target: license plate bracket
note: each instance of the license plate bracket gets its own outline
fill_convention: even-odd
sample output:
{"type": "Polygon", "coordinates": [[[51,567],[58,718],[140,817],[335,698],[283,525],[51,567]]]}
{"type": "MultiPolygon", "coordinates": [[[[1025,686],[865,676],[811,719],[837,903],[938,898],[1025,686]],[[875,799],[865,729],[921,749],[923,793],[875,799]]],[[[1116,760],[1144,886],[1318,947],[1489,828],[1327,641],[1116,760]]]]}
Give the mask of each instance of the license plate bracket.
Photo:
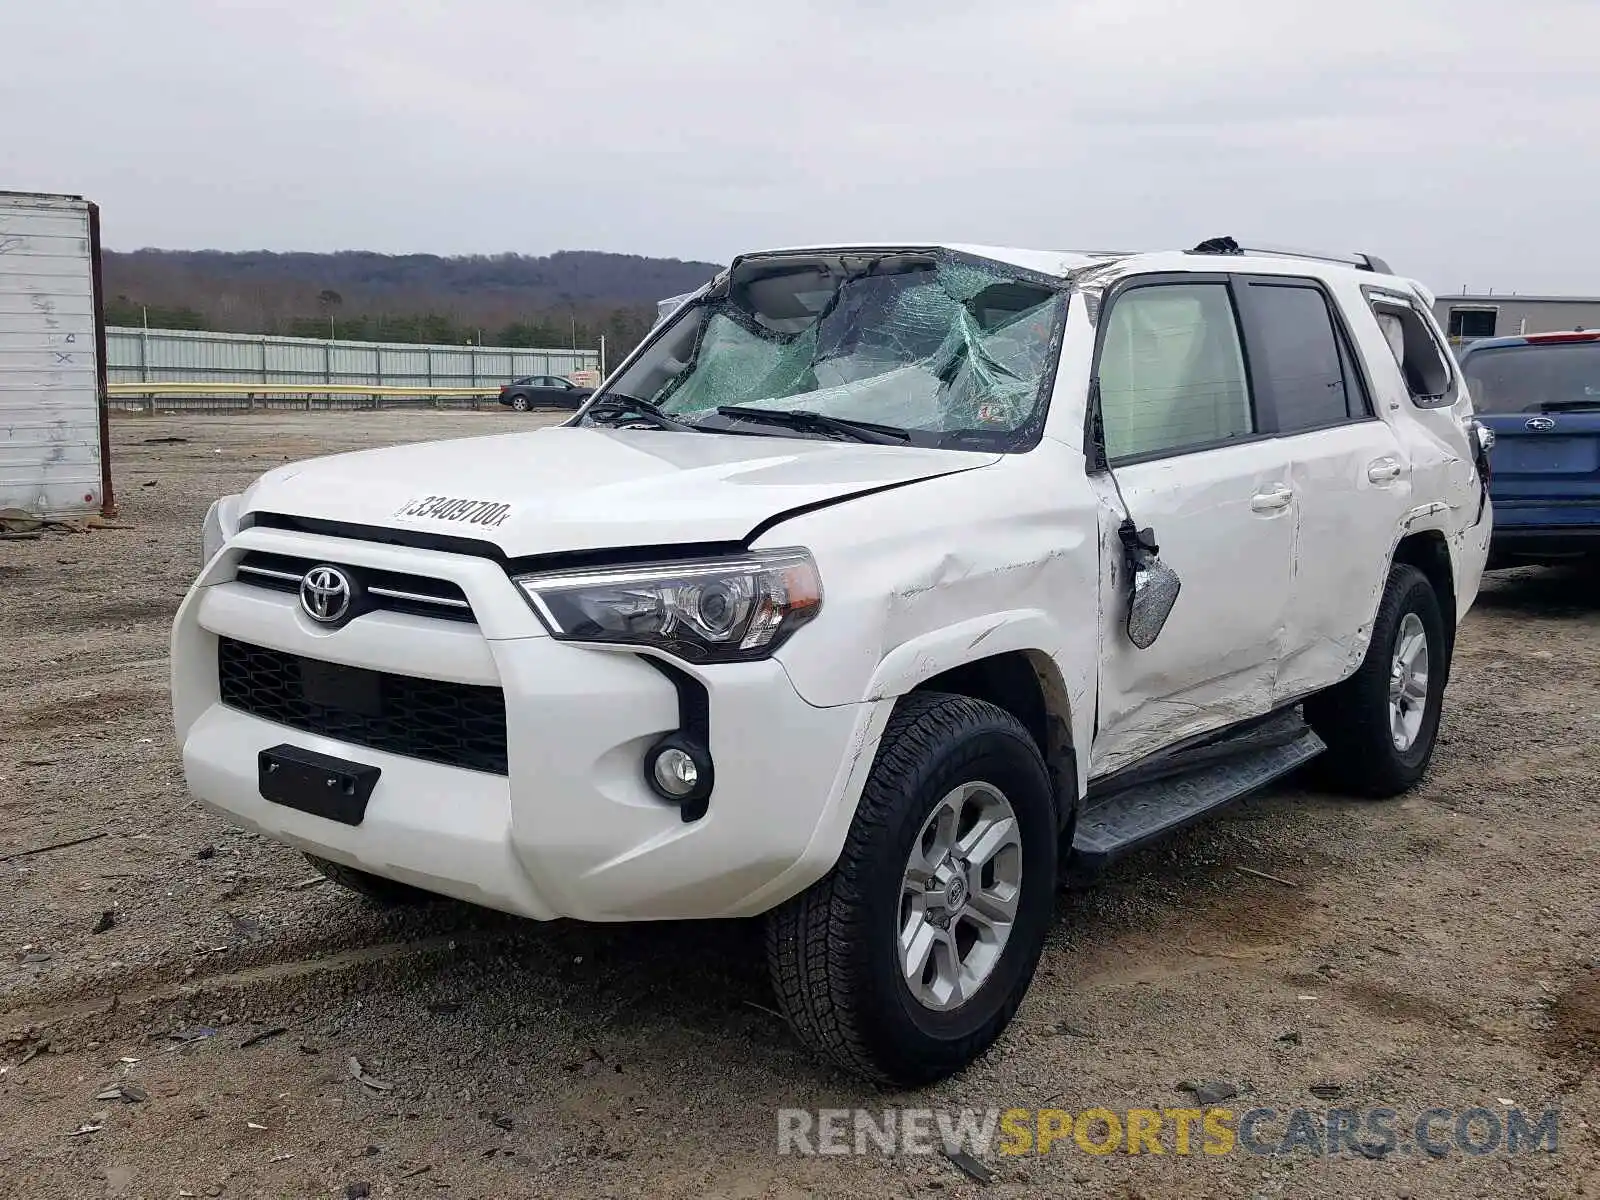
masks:
{"type": "Polygon", "coordinates": [[[286,744],[258,752],[258,786],[261,796],[270,802],[352,826],[361,824],[368,803],[381,773],[381,768],[349,761],[286,744]]]}

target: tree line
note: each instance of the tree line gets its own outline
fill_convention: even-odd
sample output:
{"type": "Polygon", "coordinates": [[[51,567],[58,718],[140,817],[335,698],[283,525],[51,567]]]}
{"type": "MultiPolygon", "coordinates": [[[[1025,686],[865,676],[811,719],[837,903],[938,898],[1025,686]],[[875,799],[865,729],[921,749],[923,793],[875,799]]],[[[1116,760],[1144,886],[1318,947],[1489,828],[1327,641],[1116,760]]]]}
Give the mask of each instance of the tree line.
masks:
{"type": "Polygon", "coordinates": [[[604,335],[611,361],[632,348],[654,323],[656,300],[697,288],[718,270],[715,264],[595,252],[564,252],[542,257],[511,255],[453,257],[345,252],[334,254],[142,250],[129,253],[104,252],[106,315],[108,324],[393,342],[595,348],[604,335]]]}

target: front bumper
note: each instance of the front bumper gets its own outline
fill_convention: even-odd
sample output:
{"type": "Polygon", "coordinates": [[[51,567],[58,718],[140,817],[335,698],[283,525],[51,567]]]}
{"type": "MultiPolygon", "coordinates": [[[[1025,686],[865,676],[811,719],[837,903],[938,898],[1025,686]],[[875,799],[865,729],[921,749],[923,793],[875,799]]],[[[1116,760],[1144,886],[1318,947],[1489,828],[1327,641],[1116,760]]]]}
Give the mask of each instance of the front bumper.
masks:
{"type": "Polygon", "coordinates": [[[864,774],[861,751],[884,716],[881,702],[818,709],[801,699],[776,660],[688,669],[707,689],[716,784],[706,816],[691,822],[647,787],[642,766],[645,749],[679,724],[677,692],[670,680],[636,653],[576,646],[549,638],[501,567],[483,559],[259,528],[243,531],[207,569],[178,610],[172,645],[174,713],[187,781],[194,796],[236,823],[331,860],[436,892],[525,916],[606,921],[746,916],[768,909],[825,874],[864,774]],[[289,728],[220,703],[217,662],[218,637],[369,670],[504,689],[509,773],[505,776],[428,762],[289,728]],[[245,549],[449,579],[471,599],[476,625],[378,611],[331,631],[306,619],[293,596],[234,581],[233,565],[245,549]],[[347,826],[266,801],[258,793],[257,752],[283,743],[378,767],[382,773],[360,826],[347,826]]]}

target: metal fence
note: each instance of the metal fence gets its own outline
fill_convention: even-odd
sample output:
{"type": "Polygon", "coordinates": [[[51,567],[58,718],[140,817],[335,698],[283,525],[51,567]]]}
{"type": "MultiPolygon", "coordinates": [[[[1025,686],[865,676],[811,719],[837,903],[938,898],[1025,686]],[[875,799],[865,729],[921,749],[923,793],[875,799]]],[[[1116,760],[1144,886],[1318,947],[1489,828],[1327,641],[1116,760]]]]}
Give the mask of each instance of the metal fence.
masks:
{"type": "Polygon", "coordinates": [[[392,388],[369,385],[276,385],[223,383],[191,385],[159,382],[147,385],[125,383],[108,385],[108,405],[112,413],[170,414],[191,413],[225,414],[266,410],[334,410],[403,408],[478,409],[498,407],[498,388],[462,389],[392,388]]]}
{"type": "MultiPolygon", "coordinates": [[[[372,406],[372,402],[360,397],[335,397],[317,391],[317,385],[357,385],[451,390],[492,389],[513,379],[531,375],[563,376],[599,368],[599,353],[588,350],[378,343],[241,334],[107,327],[107,381],[113,384],[185,383],[183,399],[159,400],[160,407],[231,409],[248,405],[244,396],[198,396],[194,384],[270,384],[276,392],[302,385],[307,396],[320,395],[329,406],[372,406]]],[[[308,407],[310,400],[264,400],[255,403],[308,407]]],[[[148,408],[148,401],[114,400],[118,407],[148,408]]],[[[415,403],[469,403],[460,396],[448,401],[411,398],[415,403]]]]}

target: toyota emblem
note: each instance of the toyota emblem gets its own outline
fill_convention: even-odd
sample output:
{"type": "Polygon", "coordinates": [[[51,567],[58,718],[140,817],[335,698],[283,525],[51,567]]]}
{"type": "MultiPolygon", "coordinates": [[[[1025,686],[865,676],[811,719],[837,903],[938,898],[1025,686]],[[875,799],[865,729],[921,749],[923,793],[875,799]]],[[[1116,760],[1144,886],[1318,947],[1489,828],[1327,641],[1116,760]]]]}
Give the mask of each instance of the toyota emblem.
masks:
{"type": "Polygon", "coordinates": [[[1525,428],[1531,431],[1544,432],[1555,428],[1556,423],[1552,418],[1541,416],[1528,419],[1525,423],[1525,428]]]}
{"type": "Polygon", "coordinates": [[[335,624],[347,616],[352,604],[353,590],[350,578],[338,568],[320,564],[308,571],[302,579],[299,590],[301,606],[309,617],[320,623],[335,624]]]}

